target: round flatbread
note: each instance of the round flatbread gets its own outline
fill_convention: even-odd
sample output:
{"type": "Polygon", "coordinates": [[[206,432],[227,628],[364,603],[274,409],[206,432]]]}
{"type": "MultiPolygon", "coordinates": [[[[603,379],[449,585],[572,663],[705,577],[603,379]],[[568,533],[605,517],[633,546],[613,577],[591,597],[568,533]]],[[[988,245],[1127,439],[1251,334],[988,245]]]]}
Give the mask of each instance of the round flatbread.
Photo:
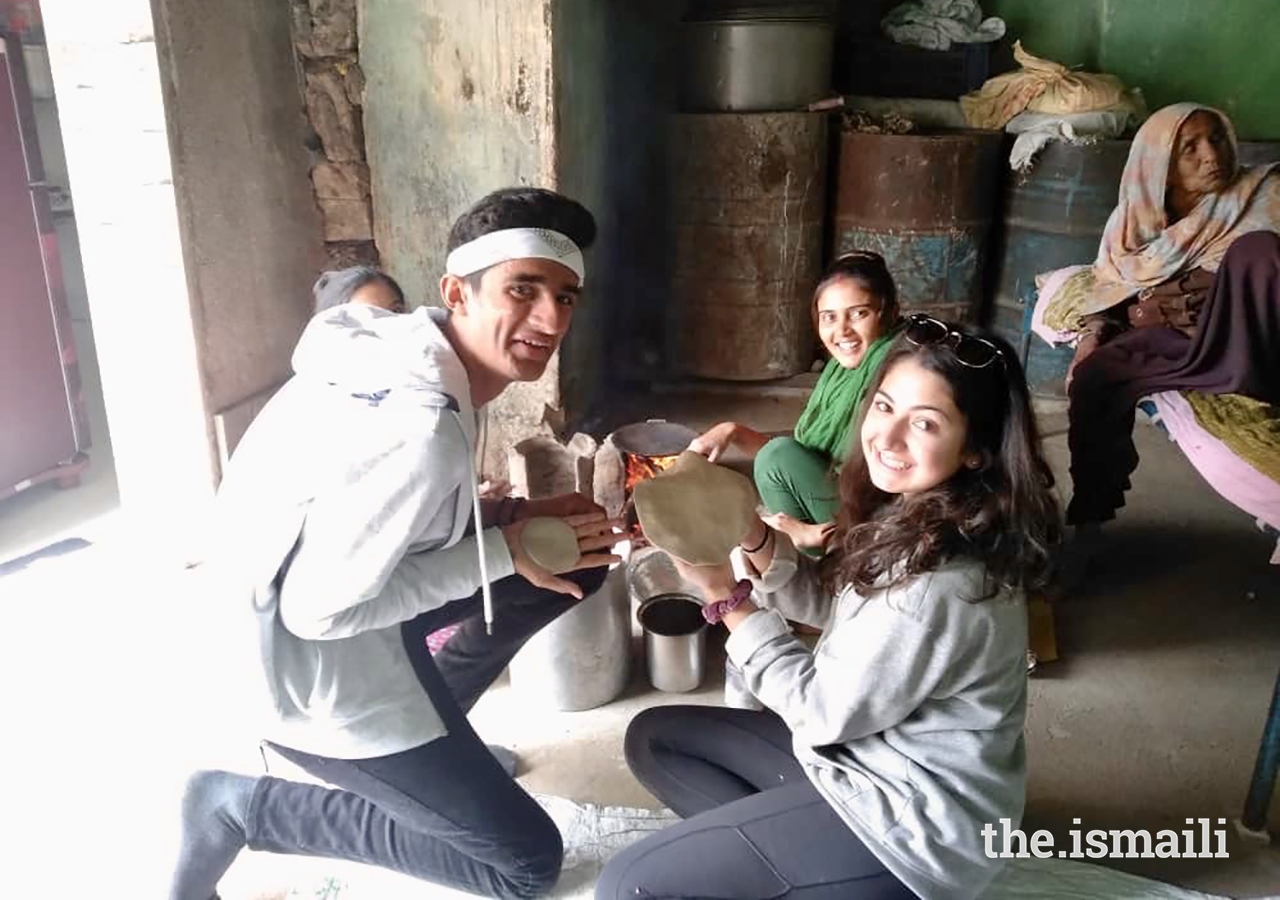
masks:
{"type": "Polygon", "coordinates": [[[526,522],[520,533],[520,542],[531,559],[538,565],[554,574],[566,573],[580,560],[580,554],[576,531],[562,519],[548,516],[532,518],[526,522]]]}
{"type": "Polygon", "coordinates": [[[731,549],[747,535],[755,522],[757,497],[754,485],[745,476],[709,461],[699,454],[686,450],[669,470],[636,484],[633,494],[636,512],[645,537],[651,544],[690,564],[707,565],[727,562],[731,549]]]}

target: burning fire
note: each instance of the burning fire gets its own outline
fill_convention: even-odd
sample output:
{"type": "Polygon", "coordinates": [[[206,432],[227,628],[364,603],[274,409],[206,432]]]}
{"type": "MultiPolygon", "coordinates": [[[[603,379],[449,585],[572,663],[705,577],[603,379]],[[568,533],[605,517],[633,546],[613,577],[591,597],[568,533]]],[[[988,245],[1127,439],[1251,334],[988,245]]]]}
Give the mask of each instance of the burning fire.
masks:
{"type": "MultiPolygon", "coordinates": [[[[643,542],[643,535],[638,520],[634,516],[631,499],[635,485],[644,480],[652,478],[661,472],[673,466],[679,455],[648,457],[624,452],[625,468],[624,495],[626,499],[626,509],[630,511],[627,517],[629,522],[628,531],[634,541],[643,542]]],[[[633,547],[643,546],[643,543],[633,543],[633,547]]]]}
{"type": "Polygon", "coordinates": [[[648,457],[627,453],[625,457],[625,479],[624,486],[625,496],[629,498],[632,494],[635,485],[641,481],[654,477],[660,472],[670,468],[678,460],[678,455],[648,457]]]}

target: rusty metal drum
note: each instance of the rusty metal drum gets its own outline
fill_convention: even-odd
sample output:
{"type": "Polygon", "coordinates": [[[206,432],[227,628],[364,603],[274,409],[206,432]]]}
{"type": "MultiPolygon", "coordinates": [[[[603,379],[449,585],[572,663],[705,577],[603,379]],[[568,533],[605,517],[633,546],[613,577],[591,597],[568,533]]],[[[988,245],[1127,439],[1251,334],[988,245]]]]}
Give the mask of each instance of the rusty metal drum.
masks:
{"type": "Polygon", "coordinates": [[[989,325],[1019,350],[1033,395],[1055,398],[1065,398],[1064,377],[1074,351],[1067,347],[1053,348],[1029,332],[1030,315],[1036,299],[1036,275],[1071,265],[1094,263],[1106,222],[1118,200],[1119,184],[1132,141],[1111,140],[1079,146],[1053,141],[1038,154],[1031,170],[1023,175],[1013,174],[1006,183],[993,257],[995,289],[989,325]]]}
{"type": "Polygon", "coordinates": [[[667,331],[671,358],[682,371],[703,378],[751,381],[784,378],[807,370],[814,359],[816,341],[809,313],[811,294],[821,274],[823,225],[826,189],[826,118],[819,114],[803,113],[711,114],[680,114],[673,116],[670,163],[673,225],[673,292],[667,331]]]}
{"type": "Polygon", "coordinates": [[[898,135],[850,132],[841,134],[834,215],[836,255],[856,249],[873,250],[883,255],[898,287],[900,304],[905,312],[924,312],[948,320],[978,322],[982,316],[983,276],[990,228],[996,209],[1002,166],[1003,133],[998,131],[960,130],[945,133],[898,135]]]}

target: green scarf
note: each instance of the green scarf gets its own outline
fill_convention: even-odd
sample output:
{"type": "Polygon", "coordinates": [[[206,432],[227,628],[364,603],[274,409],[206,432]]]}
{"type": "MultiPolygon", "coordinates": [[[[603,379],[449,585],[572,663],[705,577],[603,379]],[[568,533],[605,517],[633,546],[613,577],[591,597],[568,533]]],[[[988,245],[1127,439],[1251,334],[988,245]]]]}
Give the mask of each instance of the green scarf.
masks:
{"type": "Polygon", "coordinates": [[[843,462],[846,453],[850,428],[868,386],[872,381],[899,329],[893,329],[873,342],[858,366],[852,369],[843,368],[833,357],[827,364],[797,423],[794,434],[800,444],[831,457],[834,461],[843,462]]]}

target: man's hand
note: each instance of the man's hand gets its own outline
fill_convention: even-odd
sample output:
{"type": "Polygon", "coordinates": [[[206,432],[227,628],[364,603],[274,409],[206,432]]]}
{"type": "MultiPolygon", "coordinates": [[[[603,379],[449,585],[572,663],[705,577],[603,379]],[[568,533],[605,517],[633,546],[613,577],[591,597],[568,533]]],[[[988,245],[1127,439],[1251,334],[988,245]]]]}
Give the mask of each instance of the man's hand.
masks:
{"type": "Polygon", "coordinates": [[[716,462],[733,445],[737,426],[734,422],[725,422],[716,425],[690,442],[687,449],[704,456],[711,462],[716,462]]]}
{"type": "MultiPolygon", "coordinates": [[[[621,523],[608,519],[603,512],[590,512],[585,514],[563,516],[564,521],[574,529],[577,535],[580,557],[577,563],[565,572],[611,565],[622,561],[620,557],[607,551],[625,537],[613,531],[621,523]]],[[[515,572],[536,586],[573,596],[580,600],[583,596],[581,588],[573,582],[556,576],[566,573],[552,573],[538,565],[527,554],[520,539],[527,520],[523,519],[501,529],[513,559],[515,572]]]]}
{"type": "Polygon", "coordinates": [[[567,518],[589,514],[605,515],[605,509],[581,493],[571,493],[554,497],[528,501],[523,504],[517,515],[517,520],[545,516],[567,518]]]}
{"type": "Polygon", "coordinates": [[[481,500],[501,500],[509,495],[512,487],[509,481],[502,479],[496,479],[486,475],[479,483],[479,496],[481,500]]]}

